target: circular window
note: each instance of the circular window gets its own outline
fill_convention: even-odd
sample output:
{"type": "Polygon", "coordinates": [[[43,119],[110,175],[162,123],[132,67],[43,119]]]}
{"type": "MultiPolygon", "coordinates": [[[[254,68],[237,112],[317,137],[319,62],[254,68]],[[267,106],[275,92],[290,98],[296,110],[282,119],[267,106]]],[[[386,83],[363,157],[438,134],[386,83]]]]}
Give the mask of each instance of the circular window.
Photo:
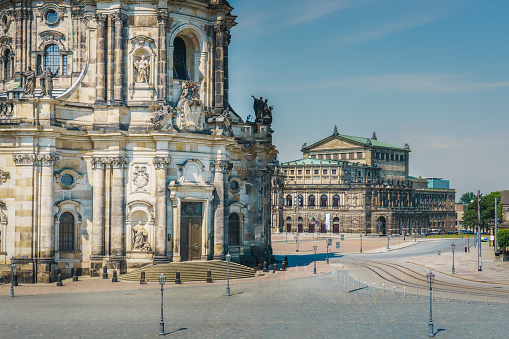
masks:
{"type": "Polygon", "coordinates": [[[74,180],[73,176],[69,174],[65,174],[61,176],[61,183],[64,185],[69,186],[73,184],[74,180]]]}
{"type": "Polygon", "coordinates": [[[231,180],[229,184],[230,185],[230,189],[234,191],[237,191],[239,188],[239,183],[237,181],[233,180],[231,180]]]}
{"type": "Polygon", "coordinates": [[[55,24],[58,20],[58,15],[56,11],[51,9],[47,11],[45,17],[46,21],[50,24],[55,24]]]}

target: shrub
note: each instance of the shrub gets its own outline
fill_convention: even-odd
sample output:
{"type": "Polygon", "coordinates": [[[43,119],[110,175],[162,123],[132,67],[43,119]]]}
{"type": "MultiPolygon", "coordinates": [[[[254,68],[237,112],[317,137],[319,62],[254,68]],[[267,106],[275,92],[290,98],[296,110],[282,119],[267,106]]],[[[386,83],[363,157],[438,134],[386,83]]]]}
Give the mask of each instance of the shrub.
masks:
{"type": "Polygon", "coordinates": [[[509,229],[502,229],[497,232],[497,243],[500,248],[505,252],[505,248],[508,247],[509,247],[509,229]]]}

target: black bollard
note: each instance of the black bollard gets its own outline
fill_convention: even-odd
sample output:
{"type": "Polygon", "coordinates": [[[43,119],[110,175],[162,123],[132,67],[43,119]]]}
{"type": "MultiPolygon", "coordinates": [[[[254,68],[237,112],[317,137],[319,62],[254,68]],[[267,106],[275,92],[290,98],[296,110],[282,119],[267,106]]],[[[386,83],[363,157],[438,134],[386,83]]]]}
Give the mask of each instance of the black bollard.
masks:
{"type": "Polygon", "coordinates": [[[73,282],[77,282],[78,280],[77,269],[75,268],[73,268],[73,282]]]}
{"type": "Polygon", "coordinates": [[[207,270],[207,275],[206,282],[208,283],[212,283],[213,281],[212,282],[211,270],[207,270]]]}
{"type": "Polygon", "coordinates": [[[56,286],[63,286],[62,282],[62,278],[61,274],[58,274],[57,277],[57,282],[56,286]]]}
{"type": "Polygon", "coordinates": [[[103,266],[103,274],[102,278],[104,279],[108,279],[108,275],[107,268],[106,266],[103,266]]]}
{"type": "Polygon", "coordinates": [[[118,282],[117,275],[117,270],[113,270],[113,273],[112,282],[118,282]]]}
{"type": "Polygon", "coordinates": [[[13,280],[14,286],[18,286],[18,277],[16,273],[13,277],[13,280]]]}
{"type": "Polygon", "coordinates": [[[176,272],[176,275],[175,284],[182,284],[180,276],[180,272],[176,272]]]}
{"type": "Polygon", "coordinates": [[[273,272],[274,274],[277,270],[278,272],[278,267],[276,263],[273,265],[273,272]]]}
{"type": "Polygon", "coordinates": [[[140,284],[144,284],[146,283],[145,278],[145,272],[143,271],[141,271],[140,284]]]}
{"type": "Polygon", "coordinates": [[[263,272],[268,272],[267,262],[265,261],[264,260],[263,267],[263,272]]]}

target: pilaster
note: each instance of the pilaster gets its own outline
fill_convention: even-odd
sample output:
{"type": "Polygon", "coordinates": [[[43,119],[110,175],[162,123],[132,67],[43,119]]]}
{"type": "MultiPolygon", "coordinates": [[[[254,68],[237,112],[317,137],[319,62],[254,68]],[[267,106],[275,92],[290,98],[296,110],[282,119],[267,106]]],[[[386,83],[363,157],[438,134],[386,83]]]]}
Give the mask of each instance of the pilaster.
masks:
{"type": "Polygon", "coordinates": [[[106,100],[106,48],[105,29],[107,20],[107,16],[103,14],[96,14],[97,26],[97,34],[96,57],[96,63],[97,67],[96,72],[96,104],[105,104],[106,100]]]}
{"type": "Polygon", "coordinates": [[[92,260],[101,260],[104,253],[104,218],[105,192],[104,188],[105,184],[105,170],[108,159],[106,158],[92,158],[91,162],[94,168],[93,179],[93,214],[92,237],[92,260]]]}
{"type": "Polygon", "coordinates": [[[221,113],[228,108],[228,47],[230,39],[230,30],[223,17],[218,17],[217,21],[214,26],[215,36],[214,70],[214,77],[215,81],[214,88],[214,99],[215,97],[214,110],[217,113],[221,113]]]}
{"type": "Polygon", "coordinates": [[[169,16],[168,13],[168,9],[158,9],[157,15],[158,23],[158,87],[158,103],[166,103],[167,93],[167,78],[166,71],[167,67],[166,36],[166,29],[169,16]]]}
{"type": "Polygon", "coordinates": [[[128,163],[128,159],[123,157],[116,157],[109,160],[112,166],[111,200],[111,250],[110,254],[114,257],[120,257],[124,256],[125,242],[124,226],[125,216],[125,198],[124,175],[125,169],[128,163]]]}
{"type": "Polygon", "coordinates": [[[56,155],[48,153],[49,154],[39,154],[36,159],[40,162],[41,170],[40,199],[40,234],[39,238],[40,258],[54,258],[55,239],[54,218],[53,208],[54,202],[53,191],[54,193],[53,184],[53,164],[60,158],[56,155]]]}
{"type": "Polygon", "coordinates": [[[116,13],[113,17],[115,24],[115,64],[114,87],[114,92],[113,96],[116,104],[122,104],[124,101],[122,90],[123,83],[124,79],[124,72],[122,68],[123,62],[123,48],[122,44],[123,38],[123,26],[124,22],[128,17],[124,14],[120,13],[116,13]]]}
{"type": "Polygon", "coordinates": [[[229,162],[222,160],[217,160],[213,163],[214,169],[214,185],[216,193],[216,208],[214,218],[214,259],[224,260],[224,221],[225,199],[225,189],[226,185],[225,180],[225,174],[229,167],[229,162]]]}
{"type": "Polygon", "coordinates": [[[169,157],[154,157],[153,162],[156,172],[156,200],[155,233],[155,238],[154,261],[167,260],[167,250],[166,246],[167,242],[167,227],[166,223],[167,219],[167,208],[166,204],[167,198],[166,194],[167,190],[166,182],[168,165],[169,167],[171,160],[169,157]]]}

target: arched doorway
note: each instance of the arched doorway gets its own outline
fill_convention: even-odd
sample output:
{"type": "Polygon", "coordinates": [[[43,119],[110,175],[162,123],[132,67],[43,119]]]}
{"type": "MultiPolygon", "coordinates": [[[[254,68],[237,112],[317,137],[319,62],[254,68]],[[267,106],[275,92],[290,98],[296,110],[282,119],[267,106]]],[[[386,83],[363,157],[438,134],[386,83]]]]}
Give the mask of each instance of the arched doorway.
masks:
{"type": "Polygon", "coordinates": [[[229,215],[228,242],[229,246],[239,246],[240,244],[240,219],[238,215],[239,214],[233,213],[229,215]]]}
{"type": "Polygon", "coordinates": [[[74,217],[70,212],[65,212],[60,216],[59,231],[59,251],[64,252],[75,251],[74,241],[75,237],[74,230],[74,217]]]}
{"type": "Polygon", "coordinates": [[[300,217],[298,219],[298,233],[303,233],[303,219],[304,218],[300,217]]]}
{"type": "Polygon", "coordinates": [[[336,217],[333,220],[333,233],[338,233],[340,232],[339,219],[340,218],[336,217]]]}
{"type": "Polygon", "coordinates": [[[385,217],[381,216],[377,219],[377,230],[379,235],[386,235],[387,231],[386,230],[386,221],[385,217]]]}
{"type": "Polygon", "coordinates": [[[292,224],[291,217],[287,217],[286,222],[286,231],[288,232],[292,232],[292,224]]]}
{"type": "Polygon", "coordinates": [[[320,228],[320,232],[323,233],[327,233],[326,224],[325,225],[325,220],[322,220],[321,223],[320,228]]]}
{"type": "Polygon", "coordinates": [[[314,233],[315,231],[315,219],[313,218],[309,223],[308,228],[308,232],[310,233],[314,233]]]}

